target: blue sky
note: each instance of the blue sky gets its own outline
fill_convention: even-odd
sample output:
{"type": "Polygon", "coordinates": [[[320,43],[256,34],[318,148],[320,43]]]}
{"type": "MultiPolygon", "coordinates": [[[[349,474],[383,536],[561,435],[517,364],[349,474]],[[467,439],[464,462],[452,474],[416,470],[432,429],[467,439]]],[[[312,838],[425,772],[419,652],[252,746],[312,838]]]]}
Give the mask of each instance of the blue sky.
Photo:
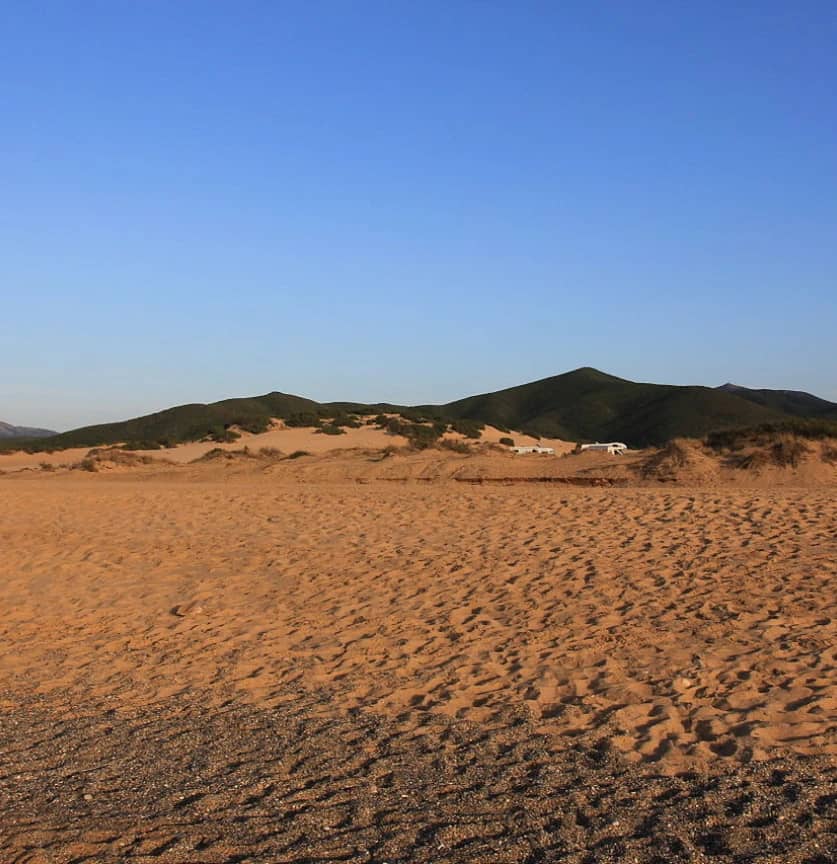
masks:
{"type": "Polygon", "coordinates": [[[831,2],[645,3],[306,0],[302,2],[0,2],[0,420],[62,428],[135,415],[179,403],[282,390],[321,399],[444,401],[589,365],[635,380],[800,388],[837,401],[837,5],[831,2]]]}

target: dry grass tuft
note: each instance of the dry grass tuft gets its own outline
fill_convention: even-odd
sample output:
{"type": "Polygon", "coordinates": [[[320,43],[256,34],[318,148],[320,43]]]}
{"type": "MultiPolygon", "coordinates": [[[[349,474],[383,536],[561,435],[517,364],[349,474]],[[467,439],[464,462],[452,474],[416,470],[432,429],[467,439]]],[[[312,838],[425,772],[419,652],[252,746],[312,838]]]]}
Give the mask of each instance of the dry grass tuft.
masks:
{"type": "Polygon", "coordinates": [[[641,475],[646,478],[662,479],[667,478],[674,478],[679,470],[687,466],[690,461],[690,443],[685,439],[673,439],[653,454],[640,469],[641,475]]]}
{"type": "Polygon", "coordinates": [[[822,461],[831,464],[837,464],[837,446],[830,444],[824,444],[821,451],[821,457],[822,461]]]}

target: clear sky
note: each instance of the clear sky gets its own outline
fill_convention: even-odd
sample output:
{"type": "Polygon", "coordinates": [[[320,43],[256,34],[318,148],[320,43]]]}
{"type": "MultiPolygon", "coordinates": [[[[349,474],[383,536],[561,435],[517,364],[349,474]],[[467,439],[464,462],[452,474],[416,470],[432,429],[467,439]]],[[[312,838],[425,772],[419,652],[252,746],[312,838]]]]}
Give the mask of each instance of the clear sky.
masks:
{"type": "Polygon", "coordinates": [[[837,400],[837,3],[828,2],[514,2],[510,0],[351,0],[39,2],[0,0],[0,420],[61,429],[143,413],[176,404],[281,390],[320,399],[440,402],[589,365],[633,380],[798,388],[837,400]]]}

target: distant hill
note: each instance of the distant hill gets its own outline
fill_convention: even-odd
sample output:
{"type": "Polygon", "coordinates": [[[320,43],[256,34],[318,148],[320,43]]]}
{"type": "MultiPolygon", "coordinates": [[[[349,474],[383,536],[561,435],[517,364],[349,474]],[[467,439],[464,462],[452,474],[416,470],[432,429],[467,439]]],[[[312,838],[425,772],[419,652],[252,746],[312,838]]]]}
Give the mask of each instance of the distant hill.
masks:
{"type": "MultiPolygon", "coordinates": [[[[806,418],[812,420],[837,420],[837,405],[798,391],[751,390],[730,384],[717,387],[665,385],[633,382],[587,367],[500,391],[467,397],[444,405],[404,406],[347,402],[320,403],[303,397],[277,392],[249,398],[230,399],[208,404],[189,404],[120,422],[90,426],[28,442],[25,446],[44,449],[123,443],[173,444],[223,433],[225,428],[233,425],[255,432],[266,429],[272,417],[292,420],[297,425],[310,425],[309,419],[348,412],[365,413],[410,411],[451,420],[471,420],[539,435],[573,441],[620,440],[633,447],[659,444],[676,437],[704,437],[708,433],[806,418]]],[[[22,442],[7,437],[0,445],[7,448],[22,442]]]]}
{"type": "Polygon", "coordinates": [[[262,396],[230,399],[208,404],[196,403],[179,406],[129,420],[84,427],[39,440],[34,444],[41,448],[93,447],[98,445],[131,442],[165,442],[174,444],[182,441],[197,440],[233,424],[256,431],[264,430],[272,417],[285,417],[296,413],[317,411],[319,404],[315,401],[287,394],[273,392],[262,396]]]}
{"type": "Polygon", "coordinates": [[[820,398],[802,391],[761,389],[752,389],[730,383],[726,383],[717,389],[737,395],[753,403],[779,411],[792,416],[815,419],[837,420],[837,404],[820,398]]]}
{"type": "Polygon", "coordinates": [[[701,437],[711,431],[740,426],[750,426],[785,418],[787,414],[771,405],[758,404],[737,394],[719,388],[636,383],[585,367],[567,373],[499,391],[465,398],[439,407],[446,416],[475,419],[541,435],[569,440],[620,440],[635,446],[657,444],[678,436],[701,437]]]}
{"type": "Polygon", "coordinates": [[[0,421],[0,439],[25,438],[41,438],[55,435],[56,433],[51,430],[29,427],[15,426],[6,422],[0,421]]]}

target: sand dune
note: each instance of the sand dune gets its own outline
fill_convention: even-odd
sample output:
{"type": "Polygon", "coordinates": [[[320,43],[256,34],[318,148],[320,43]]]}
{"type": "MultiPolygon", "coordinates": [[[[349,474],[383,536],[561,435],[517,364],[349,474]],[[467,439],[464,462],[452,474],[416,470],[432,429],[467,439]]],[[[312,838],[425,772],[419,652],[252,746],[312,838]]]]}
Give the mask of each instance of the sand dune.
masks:
{"type": "MultiPolygon", "coordinates": [[[[342,435],[324,435],[311,428],[286,428],[282,421],[274,421],[273,428],[264,433],[254,434],[238,430],[240,437],[237,441],[229,443],[202,441],[190,442],[162,450],[131,451],[151,458],[176,464],[187,464],[214,450],[235,451],[247,447],[256,451],[262,448],[277,449],[286,454],[302,451],[318,454],[350,449],[379,450],[405,447],[408,442],[403,436],[392,435],[374,426],[364,426],[357,429],[347,428],[342,435]]],[[[51,452],[27,453],[22,451],[0,452],[0,472],[27,469],[38,469],[41,465],[66,466],[77,463],[86,457],[91,448],[84,447],[51,452]]],[[[480,439],[482,443],[496,443],[508,434],[487,425],[480,439]]],[[[558,454],[569,452],[575,445],[555,439],[542,439],[544,445],[553,447],[558,454]]],[[[517,444],[536,444],[539,439],[516,432],[512,434],[517,444]]],[[[443,437],[447,440],[464,441],[464,436],[449,432],[443,437]]]]}
{"type": "Polygon", "coordinates": [[[187,443],[161,450],[121,451],[117,448],[77,448],[49,453],[0,452],[0,475],[45,470],[63,472],[76,469],[92,455],[97,471],[104,472],[144,469],[157,475],[162,465],[178,466],[186,478],[209,479],[207,464],[191,471],[190,465],[208,459],[223,467],[223,476],[254,474],[256,456],[264,463],[260,469],[277,479],[312,482],[392,480],[529,481],[571,482],[577,485],[610,485],[655,486],[672,483],[690,487],[776,488],[781,487],[832,487],[837,484],[837,441],[801,442],[803,453],[799,463],[792,466],[775,464],[769,448],[752,447],[731,453],[711,451],[699,441],[679,439],[660,449],[634,450],[620,457],[591,452],[576,454],[574,443],[552,439],[535,439],[516,432],[507,433],[487,425],[477,441],[449,431],[436,446],[420,451],[411,450],[406,439],[371,426],[346,430],[345,435],[325,435],[308,428],[285,428],[281,421],[275,421],[273,429],[261,434],[242,433],[237,441],[223,444],[207,441],[187,443]],[[516,456],[498,441],[509,436],[519,444],[540,443],[554,449],[555,456],[516,456]],[[297,461],[286,457],[302,455],[306,457],[297,461]],[[447,446],[466,447],[464,453],[447,446]]]}

